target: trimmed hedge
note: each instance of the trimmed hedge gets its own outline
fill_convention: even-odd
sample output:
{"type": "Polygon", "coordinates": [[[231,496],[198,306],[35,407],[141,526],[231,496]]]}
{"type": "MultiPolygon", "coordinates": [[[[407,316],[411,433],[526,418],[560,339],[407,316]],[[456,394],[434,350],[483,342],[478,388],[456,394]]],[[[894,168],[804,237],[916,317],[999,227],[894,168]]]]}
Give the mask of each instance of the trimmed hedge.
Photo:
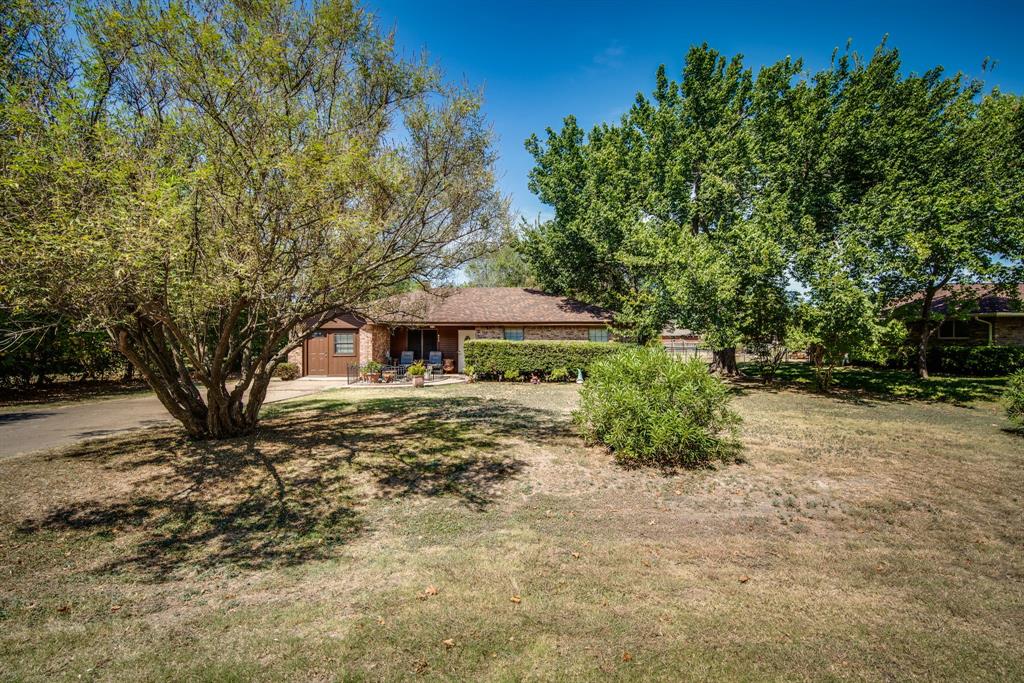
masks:
{"type": "Polygon", "coordinates": [[[1007,375],[1024,368],[1024,347],[1002,346],[936,346],[929,349],[928,367],[931,371],[951,375],[998,376],[1007,375]]]}
{"type": "Polygon", "coordinates": [[[578,367],[586,373],[595,361],[615,354],[628,346],[614,342],[565,341],[537,341],[471,340],[464,343],[465,365],[472,366],[478,375],[489,377],[504,376],[508,373],[517,372],[524,374],[539,372],[548,375],[557,369],[567,369],[571,375],[578,367]]]}

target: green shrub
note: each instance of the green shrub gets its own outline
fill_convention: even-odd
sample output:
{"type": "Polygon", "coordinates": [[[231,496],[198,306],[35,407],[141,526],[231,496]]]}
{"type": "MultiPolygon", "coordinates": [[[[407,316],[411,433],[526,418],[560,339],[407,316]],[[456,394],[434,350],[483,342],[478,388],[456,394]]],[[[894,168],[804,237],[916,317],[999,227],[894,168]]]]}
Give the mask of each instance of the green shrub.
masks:
{"type": "Polygon", "coordinates": [[[928,363],[930,370],[937,373],[954,375],[997,376],[1005,375],[1024,369],[1024,347],[1000,346],[937,346],[930,347],[928,363]]]}
{"type": "Polygon", "coordinates": [[[501,377],[505,372],[514,370],[522,374],[537,372],[547,374],[558,368],[573,370],[580,368],[586,373],[594,361],[614,354],[624,348],[623,344],[612,342],[566,341],[523,341],[515,342],[500,340],[473,340],[465,342],[465,357],[467,365],[472,365],[479,375],[492,378],[501,377]]]}
{"type": "Polygon", "coordinates": [[[1011,422],[1019,426],[1024,427],[1024,370],[1020,370],[1011,376],[1007,385],[1004,396],[1007,406],[1007,414],[1011,422]]]}
{"type": "Polygon", "coordinates": [[[556,367],[549,372],[547,378],[549,381],[556,382],[563,382],[569,380],[569,373],[567,368],[561,367],[556,367]]]}
{"type": "Polygon", "coordinates": [[[510,381],[515,381],[520,379],[521,373],[519,370],[511,369],[503,371],[502,375],[503,379],[510,381]]]}
{"type": "Polygon", "coordinates": [[[411,377],[424,376],[426,368],[424,363],[421,361],[417,361],[409,366],[406,370],[406,374],[411,377]]]}
{"type": "Polygon", "coordinates": [[[634,347],[592,364],[589,376],[582,389],[580,406],[573,417],[586,438],[609,446],[620,463],[628,465],[697,466],[715,459],[725,460],[735,456],[740,447],[734,433],[741,418],[730,408],[731,397],[726,384],[708,372],[707,364],[703,360],[677,361],[657,347],[634,347]]]}
{"type": "Polygon", "coordinates": [[[369,374],[374,374],[379,373],[383,370],[383,365],[379,362],[371,360],[366,363],[362,366],[362,372],[369,374]]]}
{"type": "Polygon", "coordinates": [[[284,381],[290,381],[298,378],[300,374],[300,370],[297,364],[289,362],[285,362],[279,364],[274,371],[274,376],[284,381]]]}

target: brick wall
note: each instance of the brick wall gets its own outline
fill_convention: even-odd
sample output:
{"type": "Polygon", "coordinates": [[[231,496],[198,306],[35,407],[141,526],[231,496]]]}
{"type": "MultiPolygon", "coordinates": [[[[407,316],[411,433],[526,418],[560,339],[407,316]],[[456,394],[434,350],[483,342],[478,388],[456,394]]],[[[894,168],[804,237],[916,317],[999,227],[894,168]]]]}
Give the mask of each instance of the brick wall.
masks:
{"type": "Polygon", "coordinates": [[[304,369],[303,366],[303,356],[304,344],[292,350],[288,354],[288,362],[295,364],[299,368],[299,372],[302,373],[304,369]]]}
{"type": "Polygon", "coordinates": [[[999,317],[994,319],[994,340],[997,345],[1003,345],[1024,346],[1024,317],[999,317]]]}
{"type": "MultiPolygon", "coordinates": [[[[588,327],[578,326],[523,326],[524,340],[567,341],[588,341],[588,327]]],[[[476,327],[477,339],[504,339],[504,327],[476,327]]]]}
{"type": "Polygon", "coordinates": [[[387,327],[379,325],[367,324],[359,329],[359,363],[364,364],[372,360],[381,362],[389,352],[390,340],[390,333],[387,327]]]}

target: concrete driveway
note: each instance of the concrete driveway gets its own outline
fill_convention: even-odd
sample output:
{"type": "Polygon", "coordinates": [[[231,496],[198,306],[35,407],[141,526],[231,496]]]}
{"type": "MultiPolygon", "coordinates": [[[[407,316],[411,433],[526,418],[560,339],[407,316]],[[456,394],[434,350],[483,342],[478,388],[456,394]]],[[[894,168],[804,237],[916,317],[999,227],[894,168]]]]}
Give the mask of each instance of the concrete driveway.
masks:
{"type": "MultiPolygon", "coordinates": [[[[0,459],[68,445],[85,440],[166,423],[174,421],[153,394],[137,397],[95,400],[80,403],[49,407],[45,405],[6,409],[0,413],[0,459]]],[[[346,378],[316,379],[303,378],[289,382],[272,381],[268,391],[266,404],[305,396],[329,389],[347,386],[346,378]]]]}

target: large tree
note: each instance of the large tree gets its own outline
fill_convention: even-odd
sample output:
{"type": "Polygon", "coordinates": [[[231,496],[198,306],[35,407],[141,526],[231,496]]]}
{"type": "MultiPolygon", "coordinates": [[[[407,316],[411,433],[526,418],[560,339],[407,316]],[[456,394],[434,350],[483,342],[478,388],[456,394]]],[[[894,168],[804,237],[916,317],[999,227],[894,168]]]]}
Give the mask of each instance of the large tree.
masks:
{"type": "MultiPolygon", "coordinates": [[[[46,84],[57,98],[33,97],[48,69],[39,68],[3,100],[4,152],[0,226],[4,297],[14,308],[49,308],[90,325],[102,326],[193,438],[228,437],[253,430],[275,367],[321,323],[341,310],[358,311],[412,279],[441,279],[474,255],[503,219],[504,204],[493,188],[491,139],[477,94],[445,85],[434,68],[396,58],[392,37],[380,34],[364,10],[340,0],[306,4],[269,0],[254,3],[122,0],[86,6],[75,18],[79,48],[64,55],[74,74],[46,84]]],[[[48,31],[24,30],[26,63],[49,58],[42,42],[48,31]]]]}
{"type": "MultiPolygon", "coordinates": [[[[559,132],[549,130],[545,144],[535,136],[526,142],[537,163],[531,174],[531,188],[555,210],[555,217],[527,234],[526,254],[544,286],[608,306],[620,312],[617,321],[641,340],[653,337],[669,321],[701,331],[715,352],[715,368],[736,373],[735,346],[751,332],[761,339],[769,333],[755,327],[771,303],[785,302],[786,266],[777,233],[753,217],[759,149],[751,123],[755,103],[753,78],[739,56],[727,59],[704,44],[689,50],[680,82],[670,81],[663,66],[659,68],[652,97],[640,96],[618,125],[601,125],[585,136],[571,116],[559,132]]],[[[777,105],[765,97],[764,108],[777,105]]]]}
{"type": "Polygon", "coordinates": [[[1020,228],[1020,157],[1024,152],[1021,135],[1024,115],[1019,98],[983,93],[979,82],[967,82],[959,75],[945,77],[939,67],[923,75],[893,79],[893,100],[884,123],[871,132],[881,138],[877,145],[886,150],[884,173],[851,214],[851,242],[861,247],[882,301],[891,306],[916,297],[915,303],[901,310],[910,311],[918,375],[928,377],[927,361],[929,341],[943,318],[932,309],[939,290],[948,289],[945,314],[970,313],[976,306],[976,293],[963,285],[984,284],[1011,285],[1021,281],[1020,265],[1024,255],[1024,242],[1020,228]],[[1006,150],[1016,147],[1014,158],[1006,158],[1006,150]]]}

